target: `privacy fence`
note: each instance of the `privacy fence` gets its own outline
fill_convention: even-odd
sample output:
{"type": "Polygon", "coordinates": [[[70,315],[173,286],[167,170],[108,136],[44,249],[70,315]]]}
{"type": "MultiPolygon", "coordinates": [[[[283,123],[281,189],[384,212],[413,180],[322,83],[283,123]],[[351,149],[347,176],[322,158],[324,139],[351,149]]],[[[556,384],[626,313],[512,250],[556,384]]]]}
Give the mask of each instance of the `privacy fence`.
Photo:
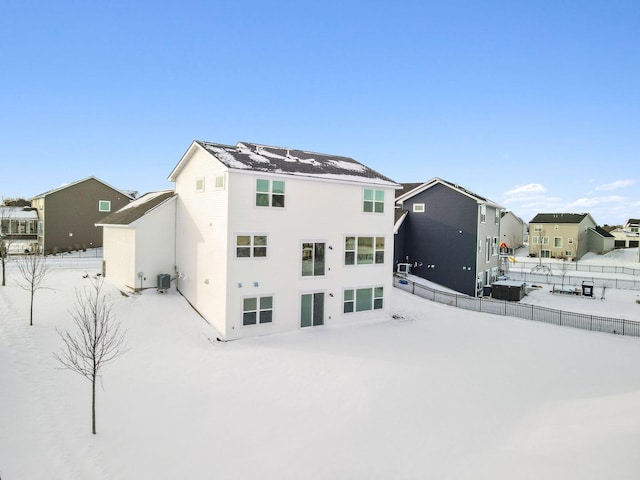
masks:
{"type": "Polygon", "coordinates": [[[514,317],[562,326],[630,336],[640,337],[640,322],[623,319],[602,317],[593,315],[570,312],[516,302],[497,300],[486,297],[473,297],[440,291],[415,282],[400,276],[394,276],[394,286],[400,289],[429,300],[467,310],[514,317]]]}

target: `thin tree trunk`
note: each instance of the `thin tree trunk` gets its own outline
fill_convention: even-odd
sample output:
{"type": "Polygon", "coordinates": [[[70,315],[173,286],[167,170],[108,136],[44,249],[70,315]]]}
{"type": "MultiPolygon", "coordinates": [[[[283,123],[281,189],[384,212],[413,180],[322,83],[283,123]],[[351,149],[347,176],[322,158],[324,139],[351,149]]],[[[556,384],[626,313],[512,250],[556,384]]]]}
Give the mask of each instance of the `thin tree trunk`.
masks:
{"type": "Polygon", "coordinates": [[[34,291],[31,292],[30,307],[30,326],[33,326],[33,311],[34,295],[34,291]]]}
{"type": "Polygon", "coordinates": [[[96,432],[96,377],[95,373],[92,377],[92,432],[95,436],[96,432]]]}
{"type": "Polygon", "coordinates": [[[6,286],[5,271],[5,260],[6,259],[2,258],[2,286],[6,286]]]}

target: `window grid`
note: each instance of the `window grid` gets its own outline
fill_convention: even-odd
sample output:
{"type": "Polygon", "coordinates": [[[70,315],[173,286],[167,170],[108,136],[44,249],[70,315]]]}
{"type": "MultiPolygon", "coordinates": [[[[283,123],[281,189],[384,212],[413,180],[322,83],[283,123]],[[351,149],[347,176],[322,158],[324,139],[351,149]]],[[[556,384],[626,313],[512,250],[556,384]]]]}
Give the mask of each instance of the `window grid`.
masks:
{"type": "Polygon", "coordinates": [[[267,257],[267,245],[268,243],[266,235],[236,235],[236,258],[248,258],[252,257],[259,258],[263,258],[267,257]]]}
{"type": "Polygon", "coordinates": [[[366,213],[384,213],[384,191],[382,190],[364,189],[363,211],[366,213]]]}
{"type": "Polygon", "coordinates": [[[383,287],[369,287],[371,288],[345,289],[343,292],[343,313],[351,313],[363,311],[377,310],[383,308],[383,287]]]}
{"type": "Polygon", "coordinates": [[[263,297],[251,297],[243,299],[243,326],[270,323],[273,321],[273,296],[265,296],[263,297]]]}
{"type": "Polygon", "coordinates": [[[284,208],[285,204],[285,181],[263,179],[256,179],[256,190],[255,205],[261,207],[275,207],[284,208]]]}
{"type": "Polygon", "coordinates": [[[345,265],[384,264],[384,255],[385,237],[348,236],[345,240],[345,265]]]}

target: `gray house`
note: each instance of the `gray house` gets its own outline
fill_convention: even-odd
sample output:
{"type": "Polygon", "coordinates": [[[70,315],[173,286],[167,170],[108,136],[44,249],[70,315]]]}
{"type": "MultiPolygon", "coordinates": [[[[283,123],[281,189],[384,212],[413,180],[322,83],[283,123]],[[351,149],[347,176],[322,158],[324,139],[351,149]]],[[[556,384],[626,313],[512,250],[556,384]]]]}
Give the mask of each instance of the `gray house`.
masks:
{"type": "Polygon", "coordinates": [[[94,177],[89,177],[37,195],[31,199],[31,206],[37,210],[39,219],[38,234],[38,242],[40,251],[47,253],[64,250],[102,246],[102,229],[94,224],[110,213],[118,210],[132,201],[133,196],[117,189],[94,177]]]}
{"type": "Polygon", "coordinates": [[[499,274],[499,258],[501,206],[456,184],[437,178],[424,183],[403,184],[403,189],[398,191],[396,199],[395,250],[395,265],[409,265],[411,273],[465,294],[473,296],[482,295],[484,286],[492,283],[499,274]]]}

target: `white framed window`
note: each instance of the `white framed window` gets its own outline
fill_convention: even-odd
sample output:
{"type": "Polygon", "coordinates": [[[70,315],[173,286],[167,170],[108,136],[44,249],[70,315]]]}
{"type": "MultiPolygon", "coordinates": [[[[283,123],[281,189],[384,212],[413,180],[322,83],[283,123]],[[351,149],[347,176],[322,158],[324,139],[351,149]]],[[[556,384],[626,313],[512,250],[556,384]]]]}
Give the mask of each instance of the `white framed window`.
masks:
{"type": "Polygon", "coordinates": [[[384,213],[384,190],[364,189],[363,196],[363,212],[368,213],[384,213]]]}
{"type": "Polygon", "coordinates": [[[302,242],[301,273],[302,276],[321,276],[325,275],[325,242],[302,242]]]}
{"type": "Polygon", "coordinates": [[[205,181],[204,177],[200,177],[195,179],[195,188],[196,192],[204,192],[205,188],[205,181]]]}
{"type": "Polygon", "coordinates": [[[267,257],[267,235],[256,235],[244,234],[242,235],[236,235],[236,243],[235,247],[236,251],[236,258],[249,258],[253,257],[258,258],[263,258],[267,257]]]}
{"type": "Polygon", "coordinates": [[[352,236],[345,237],[345,265],[384,264],[384,257],[385,237],[352,236]]]}
{"type": "Polygon", "coordinates": [[[561,237],[554,237],[554,247],[557,248],[562,248],[563,246],[563,238],[561,237]]]}
{"type": "Polygon", "coordinates": [[[383,286],[378,287],[351,289],[345,289],[343,292],[343,313],[351,313],[363,311],[375,310],[383,308],[383,286]]]}
{"type": "Polygon", "coordinates": [[[273,319],[273,296],[262,296],[260,297],[251,297],[243,298],[243,326],[272,323],[273,319]]]}
{"type": "Polygon", "coordinates": [[[218,190],[224,189],[225,185],[225,179],[224,175],[219,175],[215,176],[215,189],[218,190]]]}
{"type": "Polygon", "coordinates": [[[493,237],[492,248],[492,254],[493,256],[497,256],[499,254],[499,250],[498,237],[493,237]]]}
{"type": "Polygon", "coordinates": [[[541,250],[540,255],[540,257],[545,258],[550,258],[551,254],[550,250],[541,250]]]}
{"type": "Polygon", "coordinates": [[[570,244],[570,245],[574,243],[573,238],[568,238],[567,243],[570,244]]]}
{"type": "Polygon", "coordinates": [[[416,203],[414,204],[413,205],[413,209],[412,209],[414,213],[424,213],[426,210],[425,204],[423,203],[416,203]]]}
{"type": "Polygon", "coordinates": [[[534,232],[542,232],[543,228],[542,225],[534,225],[534,232]]]}
{"type": "Polygon", "coordinates": [[[480,206],[480,222],[482,223],[486,223],[486,204],[485,206],[484,204],[480,206]]]}
{"type": "Polygon", "coordinates": [[[99,211],[102,212],[110,212],[111,210],[111,201],[105,200],[99,200],[99,211]]]}
{"type": "Polygon", "coordinates": [[[566,250],[565,253],[565,257],[572,257],[573,255],[572,251],[568,250],[566,250]]]}
{"type": "Polygon", "coordinates": [[[285,182],[282,180],[257,179],[256,184],[255,205],[259,207],[275,207],[284,208],[285,204],[285,182]]]}
{"type": "Polygon", "coordinates": [[[495,224],[498,225],[499,225],[500,221],[500,211],[497,207],[495,210],[495,224]]]}

